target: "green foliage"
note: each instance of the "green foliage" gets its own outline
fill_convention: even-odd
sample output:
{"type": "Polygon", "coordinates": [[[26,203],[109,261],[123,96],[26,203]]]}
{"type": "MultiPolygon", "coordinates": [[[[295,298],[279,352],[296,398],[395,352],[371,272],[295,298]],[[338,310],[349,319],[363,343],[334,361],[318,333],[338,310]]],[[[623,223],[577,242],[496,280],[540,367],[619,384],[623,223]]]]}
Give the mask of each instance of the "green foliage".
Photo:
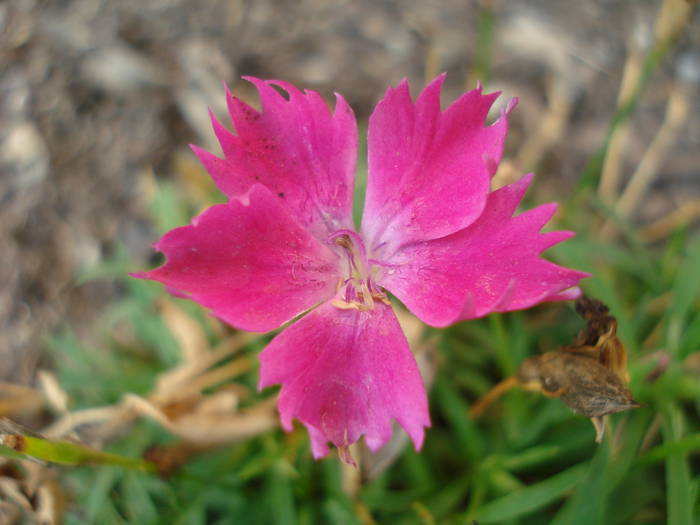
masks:
{"type": "MultiPolygon", "coordinates": [[[[78,467],[63,474],[75,499],[67,518],[67,524],[226,524],[365,523],[363,516],[371,515],[377,523],[441,523],[576,524],[668,523],[682,525],[698,522],[697,479],[690,470],[689,455],[700,452],[698,409],[700,383],[682,363],[699,347],[698,309],[700,241],[677,238],[660,247],[648,247],[629,230],[620,244],[605,243],[586,230],[584,216],[600,206],[591,200],[589,208],[563,214],[567,226],[579,231],[578,237],[553,249],[552,256],[561,263],[593,272],[585,284],[586,292],[605,301],[620,321],[620,333],[629,351],[632,389],[644,408],[614,416],[605,443],[595,446],[590,422],[569,412],[560,401],[512,390],[479,421],[469,419],[468,406],[500,379],[512,373],[526,356],[569,342],[583,324],[568,305],[543,305],[531,311],[491,317],[438,331],[441,366],[430,394],[433,425],[421,453],[407,449],[392,468],[362,486],[357,494],[351,496],[342,489],[341,468],[336,458],[312,461],[303,432],[288,440],[280,431],[197,456],[168,479],[115,467],[78,467]],[[659,348],[671,359],[664,373],[653,383],[644,378],[657,366],[659,348]]],[[[104,348],[86,348],[68,331],[51,340],[61,383],[79,408],[116,402],[125,392],[147,393],[157,375],[180,360],[178,347],[153,305],[162,293],[157,285],[124,277],[129,265],[119,252],[103,273],[116,276],[124,287],[124,299],[109,310],[103,322],[104,348]],[[128,344],[112,335],[121,329],[129,332],[128,344]]],[[[173,438],[153,422],[141,422],[108,450],[135,459],[153,444],[170,442],[173,438]]],[[[180,305],[207,327],[204,313],[183,301],[180,305]]]]}
{"type": "MultiPolygon", "coordinates": [[[[681,229],[661,244],[650,246],[630,224],[619,223],[623,238],[614,242],[599,239],[599,221],[612,215],[591,191],[603,158],[593,158],[577,191],[562,211],[560,227],[577,230],[577,237],[552,249],[548,256],[559,263],[593,273],[583,286],[588,294],[605,302],[619,321],[619,333],[629,352],[632,390],[643,408],[612,416],[604,444],[595,445],[593,428],[587,420],[571,413],[560,401],[518,391],[509,392],[477,422],[469,418],[468,407],[500,380],[514,372],[525,357],[568,343],[583,325],[569,305],[543,305],[527,312],[497,315],[430,333],[440,335],[437,377],[429,395],[433,424],[420,454],[407,447],[396,463],[352,495],[343,489],[341,466],[335,457],[312,461],[304,433],[287,436],[280,431],[196,456],[168,479],[113,467],[77,468],[63,474],[74,499],[66,520],[67,525],[90,524],[366,524],[368,515],[377,523],[408,524],[452,523],[555,524],[649,524],[689,525],[700,522],[697,473],[691,470],[690,456],[700,453],[700,383],[697,370],[687,364],[700,349],[700,240],[681,229]],[[667,357],[668,363],[655,380],[649,376],[667,357]]],[[[114,276],[124,287],[124,297],[104,318],[105,342],[98,348],[85,347],[69,330],[51,340],[60,381],[78,408],[116,402],[125,392],[147,393],[157,375],[179,361],[179,349],[153,305],[163,292],[159,286],[125,277],[130,264],[121,252],[94,277],[114,276]],[[120,329],[129,332],[128,344],[112,335],[120,329]]],[[[157,423],[141,422],[108,448],[112,452],[138,458],[149,446],[173,440],[157,423]]],[[[167,185],[158,190],[153,210],[158,231],[187,221],[189,210],[174,187],[167,185]]],[[[208,327],[202,310],[183,302],[182,307],[208,327]]],[[[488,54],[491,25],[481,30],[483,52],[488,54]]],[[[614,120],[611,130],[635,108],[631,103],[614,120]]],[[[485,23],[493,24],[488,12],[483,12],[485,23]]]]}

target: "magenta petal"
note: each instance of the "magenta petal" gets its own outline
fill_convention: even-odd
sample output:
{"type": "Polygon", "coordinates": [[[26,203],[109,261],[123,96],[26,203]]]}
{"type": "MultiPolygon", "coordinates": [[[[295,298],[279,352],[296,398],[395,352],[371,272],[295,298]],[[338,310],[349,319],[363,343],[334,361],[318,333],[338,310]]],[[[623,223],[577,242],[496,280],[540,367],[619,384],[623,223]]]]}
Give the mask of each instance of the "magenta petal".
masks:
{"type": "Polygon", "coordinates": [[[313,91],[302,92],[288,83],[247,78],[259,91],[262,111],[258,112],[227,92],[229,112],[237,133],[233,134],[212,116],[213,127],[224,153],[223,160],[197,147],[193,149],[220,189],[230,198],[245,195],[256,182],[264,185],[281,198],[304,227],[323,240],[333,231],[352,226],[352,199],[357,150],[357,129],[353,112],[341,96],[337,94],[335,112],[331,113],[321,96],[313,91]],[[272,85],[281,87],[288,94],[288,100],[272,85]]]}
{"type": "Polygon", "coordinates": [[[443,74],[427,86],[414,103],[405,80],[395,88],[389,88],[370,118],[368,134],[368,186],[362,228],[371,249],[375,251],[385,249],[391,251],[403,243],[439,238],[462,229],[472,223],[482,212],[488,195],[490,178],[499,162],[507,129],[506,113],[493,125],[484,127],[486,116],[498,94],[481,95],[480,88],[467,92],[442,113],[440,105],[440,92],[444,78],[443,74]]]}
{"type": "Polygon", "coordinates": [[[392,437],[391,419],[396,419],[411,437],[417,450],[422,446],[425,427],[430,425],[426,395],[418,369],[405,337],[390,306],[378,302],[372,310],[363,312],[355,309],[338,309],[330,302],[326,302],[278,335],[261,354],[260,388],[282,383],[279,405],[282,427],[291,431],[293,418],[297,418],[309,429],[314,457],[318,458],[328,454],[328,441],[340,448],[354,443],[363,435],[369,448],[375,452],[392,437]]]}
{"type": "Polygon", "coordinates": [[[163,266],[134,276],[155,280],[211,309],[216,316],[238,328],[254,331],[267,331],[273,329],[314,305],[334,295],[338,277],[338,257],[297,223],[281,203],[281,199],[261,185],[254,185],[250,192],[247,205],[235,199],[226,204],[212,206],[193,220],[191,225],[174,229],[164,235],[155,247],[166,255],[167,261],[163,266]]]}
{"type": "Polygon", "coordinates": [[[461,231],[441,239],[407,245],[387,261],[378,282],[392,292],[416,315],[430,325],[444,326],[460,320],[480,317],[492,312],[501,312],[525,308],[546,301],[573,299],[580,293],[576,286],[580,279],[588,277],[586,273],[558,266],[539,257],[542,251],[572,236],[572,232],[561,231],[546,233],[538,232],[554,213],[557,205],[547,204],[516,216],[512,216],[532,178],[529,174],[517,182],[491,193],[483,213],[473,224],[461,231]]]}

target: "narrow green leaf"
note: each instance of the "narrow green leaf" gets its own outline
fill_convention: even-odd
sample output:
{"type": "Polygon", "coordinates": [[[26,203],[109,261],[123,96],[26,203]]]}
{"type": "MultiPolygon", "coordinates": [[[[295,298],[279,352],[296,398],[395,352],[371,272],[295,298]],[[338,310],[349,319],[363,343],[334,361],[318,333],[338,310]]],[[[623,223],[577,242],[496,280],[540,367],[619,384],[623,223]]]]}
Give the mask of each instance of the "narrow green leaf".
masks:
{"type": "Polygon", "coordinates": [[[576,491],[556,517],[551,525],[589,525],[595,523],[603,523],[606,509],[605,478],[606,469],[610,456],[609,440],[605,440],[598,448],[580,485],[576,487],[576,491]]]}
{"type": "Polygon", "coordinates": [[[124,475],[121,484],[121,488],[123,492],[124,496],[122,504],[131,521],[135,523],[156,523],[158,515],[158,510],[144,482],[144,475],[136,472],[129,472],[124,475]]]}
{"type": "Polygon", "coordinates": [[[647,465],[666,460],[672,454],[685,454],[691,452],[700,454],[700,433],[689,435],[674,441],[668,442],[653,448],[637,460],[637,465],[647,465]]]}
{"type": "Polygon", "coordinates": [[[538,445],[506,458],[503,462],[502,467],[510,471],[518,471],[545,463],[554,459],[562,453],[563,447],[552,445],[538,445]]]}
{"type": "Polygon", "coordinates": [[[478,430],[473,421],[469,418],[467,406],[454,387],[446,378],[438,377],[434,387],[434,394],[437,399],[440,408],[443,412],[453,431],[459,448],[459,452],[469,460],[477,460],[483,454],[484,446],[480,438],[481,434],[478,430]]]}
{"type": "Polygon", "coordinates": [[[105,468],[95,471],[94,479],[91,476],[89,487],[91,489],[86,492],[84,505],[86,513],[88,519],[88,523],[98,523],[98,517],[110,512],[115,513],[110,497],[112,489],[117,481],[118,473],[114,468],[105,468]]]}
{"type": "Polygon", "coordinates": [[[4,449],[11,448],[16,454],[54,463],[71,466],[86,465],[106,465],[117,466],[147,472],[157,473],[157,467],[152,463],[141,459],[131,458],[92,449],[83,445],[61,440],[56,441],[20,434],[1,434],[4,449]]]}
{"type": "Polygon", "coordinates": [[[577,485],[583,478],[588,470],[589,464],[585,463],[570,468],[541,482],[535,484],[492,501],[481,508],[477,515],[477,522],[482,523],[500,523],[504,521],[529,514],[540,508],[557,500],[577,485]]]}
{"type": "Polygon", "coordinates": [[[666,348],[673,352],[677,351],[681,346],[686,324],[686,320],[700,294],[700,256],[700,242],[696,242],[688,248],[688,253],[681,261],[672,290],[673,300],[667,311],[665,326],[665,332],[666,348]]]}
{"type": "MultiPolygon", "coordinates": [[[[689,469],[685,453],[679,451],[671,453],[666,458],[667,513],[667,525],[693,525],[693,500],[691,492],[691,482],[689,469]]],[[[662,409],[662,432],[665,443],[676,443],[682,438],[683,415],[679,408],[669,402],[662,409]]]]}
{"type": "MultiPolygon", "coordinates": [[[[471,76],[482,82],[484,86],[488,85],[491,74],[491,62],[492,46],[494,38],[496,21],[495,10],[491,4],[487,2],[481,4],[479,12],[476,45],[475,65],[471,76]]],[[[530,169],[529,165],[526,169],[530,169]]]]}
{"type": "Polygon", "coordinates": [[[6,457],[12,459],[28,459],[25,455],[11,448],[4,445],[0,445],[0,456],[6,457]]]}
{"type": "Polygon", "coordinates": [[[270,522],[276,525],[293,525],[297,522],[296,517],[295,504],[289,476],[281,465],[278,464],[268,472],[266,483],[266,492],[267,508],[272,518],[270,522]]]}

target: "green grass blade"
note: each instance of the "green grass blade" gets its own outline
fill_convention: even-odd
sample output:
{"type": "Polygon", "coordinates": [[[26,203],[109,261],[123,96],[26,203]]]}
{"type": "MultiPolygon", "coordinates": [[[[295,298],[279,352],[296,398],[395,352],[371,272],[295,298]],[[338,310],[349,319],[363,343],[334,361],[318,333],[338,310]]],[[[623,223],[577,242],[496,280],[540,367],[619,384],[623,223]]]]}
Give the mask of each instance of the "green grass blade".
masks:
{"type": "Polygon", "coordinates": [[[577,485],[584,478],[589,466],[587,462],[570,468],[541,482],[535,484],[492,501],[482,507],[477,514],[477,521],[484,524],[489,523],[498,523],[529,514],[557,500],[577,485]]]}
{"type": "MultiPolygon", "coordinates": [[[[680,451],[670,453],[666,459],[667,512],[667,525],[693,525],[693,501],[689,468],[685,453],[680,451]]],[[[670,403],[662,408],[662,432],[665,443],[676,443],[682,438],[683,416],[681,409],[670,403]]]]}
{"type": "Polygon", "coordinates": [[[638,460],[638,465],[647,465],[666,460],[673,454],[700,453],[700,433],[696,433],[677,440],[665,443],[650,450],[638,460]]]}
{"type": "Polygon", "coordinates": [[[564,507],[557,515],[551,525],[589,525],[595,523],[604,523],[605,507],[606,496],[604,491],[606,467],[611,455],[607,441],[600,445],[594,458],[590,463],[585,476],[572,498],[569,499],[564,507]]]}
{"type": "Polygon", "coordinates": [[[153,473],[157,471],[156,466],[152,463],[141,459],[131,458],[95,450],[80,444],[60,440],[56,441],[20,434],[5,434],[1,436],[3,446],[0,450],[2,456],[9,448],[8,457],[14,457],[21,456],[69,466],[90,465],[111,465],[140,471],[153,473]]]}

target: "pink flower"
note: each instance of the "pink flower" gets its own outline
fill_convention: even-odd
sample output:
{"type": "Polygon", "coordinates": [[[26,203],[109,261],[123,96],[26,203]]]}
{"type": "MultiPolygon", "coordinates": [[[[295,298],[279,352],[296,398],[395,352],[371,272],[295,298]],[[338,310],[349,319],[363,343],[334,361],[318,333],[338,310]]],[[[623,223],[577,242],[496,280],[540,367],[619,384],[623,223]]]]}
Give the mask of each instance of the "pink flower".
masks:
{"type": "Polygon", "coordinates": [[[538,257],[543,250],[574,235],[570,232],[538,233],[557,208],[552,203],[513,217],[532,177],[528,175],[511,185],[490,193],[490,180],[500,160],[512,103],[490,127],[483,124],[497,95],[471,90],[442,112],[439,98],[444,75],[437,78],[413,102],[406,80],[387,91],[370,118],[368,136],[368,185],[361,231],[354,230],[351,214],[357,150],[357,129],[353,112],[339,94],[332,115],[318,92],[300,91],[288,83],[249,78],[259,91],[262,108],[259,112],[227,93],[228,108],[237,134],[230,132],[212,116],[213,127],[224,153],[223,160],[194,146],[194,150],[229,202],[210,207],[188,225],[170,231],[154,246],[168,257],[164,266],[135,276],[154,280],[210,309],[220,319],[242,330],[266,332],[305,313],[300,319],[276,336],[261,355],[260,387],[282,384],[279,402],[282,426],[290,431],[294,417],[308,427],[314,458],[327,455],[329,441],[342,450],[362,437],[374,452],[392,437],[391,419],[397,419],[419,450],[430,422],[424,385],[406,339],[391,308],[387,289],[427,324],[440,327],[492,313],[525,308],[544,301],[573,299],[579,295],[578,281],[588,274],[555,265],[538,257]]]}

